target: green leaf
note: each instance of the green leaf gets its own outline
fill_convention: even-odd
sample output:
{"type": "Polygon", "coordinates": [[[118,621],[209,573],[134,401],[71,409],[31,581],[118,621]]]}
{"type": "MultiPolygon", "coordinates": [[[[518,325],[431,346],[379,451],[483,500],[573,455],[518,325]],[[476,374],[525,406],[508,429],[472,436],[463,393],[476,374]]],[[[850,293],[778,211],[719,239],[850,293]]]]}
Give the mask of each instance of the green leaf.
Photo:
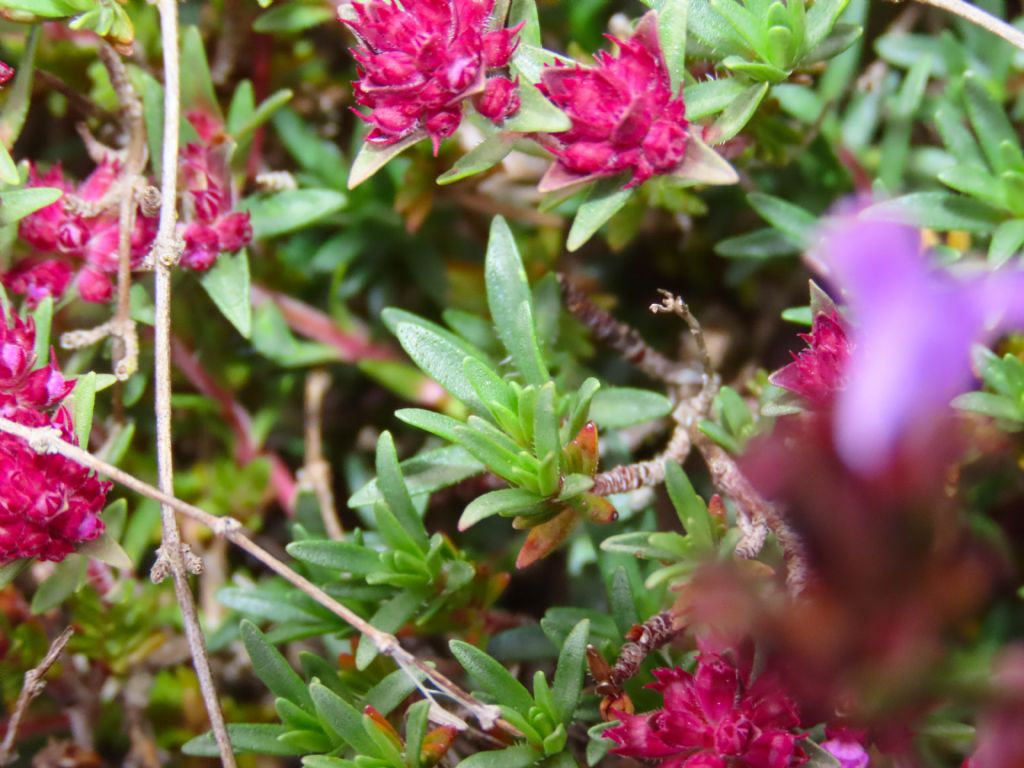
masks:
{"type": "Polygon", "coordinates": [[[20,183],[20,175],[12,157],[6,147],[0,141],[0,183],[7,185],[14,185],[20,183]]]}
{"type": "MultiPolygon", "coordinates": [[[[516,368],[528,384],[541,385],[550,379],[538,342],[533,314],[532,297],[523,264],[512,233],[503,217],[498,216],[492,220],[485,262],[485,276],[488,304],[497,334],[511,357],[516,368]]],[[[461,364],[454,372],[461,372],[461,364]]]]}
{"type": "Polygon", "coordinates": [[[762,27],[757,18],[752,12],[735,0],[710,0],[710,5],[714,10],[733,30],[753,52],[763,59],[767,59],[767,53],[765,41],[763,37],[762,27]]]}
{"type": "Polygon", "coordinates": [[[353,161],[349,174],[347,186],[350,191],[372,176],[391,160],[413,145],[427,137],[423,134],[416,133],[392,145],[385,147],[376,147],[368,143],[364,143],[353,161]]]}
{"type": "MultiPolygon", "coordinates": [[[[419,595],[410,591],[406,591],[383,603],[371,618],[370,623],[379,630],[390,633],[396,632],[413,617],[422,606],[423,600],[419,595]]],[[[369,637],[364,635],[360,639],[356,653],[356,668],[363,671],[377,656],[379,652],[375,644],[369,637]]]]}
{"type": "Polygon", "coordinates": [[[360,755],[375,756],[379,754],[375,744],[365,732],[362,726],[362,713],[330,689],[318,682],[310,683],[309,689],[316,712],[325,728],[338,739],[351,745],[360,755]]]}
{"type": "Polygon", "coordinates": [[[317,540],[291,542],[285,547],[288,554],[301,561],[312,565],[329,569],[342,573],[350,573],[357,576],[365,576],[381,568],[379,553],[365,546],[349,541],[317,540]]]}
{"type": "Polygon", "coordinates": [[[520,33],[522,44],[540,47],[541,43],[541,30],[536,0],[512,0],[509,9],[508,19],[506,26],[513,27],[522,22],[524,26],[520,33]]]}
{"type": "Polygon", "coordinates": [[[727,185],[739,182],[739,177],[734,168],[723,158],[704,142],[695,136],[691,136],[687,146],[687,150],[682,164],[672,175],[691,184],[727,185]]]}
{"type": "Polygon", "coordinates": [[[503,122],[501,130],[517,133],[532,133],[536,132],[553,133],[572,129],[572,122],[568,116],[545,97],[534,85],[524,78],[519,81],[518,93],[521,101],[519,109],[514,115],[503,122]]]}
{"type": "Polygon", "coordinates": [[[746,89],[726,107],[720,116],[710,128],[710,135],[712,143],[721,144],[736,136],[746,125],[753,116],[770,87],[768,82],[753,85],[746,89]]]}
{"type": "Polygon", "coordinates": [[[837,758],[827,751],[809,739],[804,739],[800,744],[808,755],[809,759],[804,765],[804,768],[841,768],[841,764],[837,758]]]}
{"type": "Polygon", "coordinates": [[[297,625],[309,624],[319,621],[321,617],[312,613],[299,603],[296,597],[299,593],[280,592],[252,587],[245,588],[225,587],[217,591],[217,599],[226,606],[247,616],[270,621],[280,624],[297,625]]]}
{"type": "Polygon", "coordinates": [[[959,230],[984,233],[990,232],[1002,217],[998,211],[979,201],[943,191],[912,193],[870,206],[861,214],[866,218],[901,222],[910,225],[942,231],[959,230]]]}
{"type": "Polygon", "coordinates": [[[458,525],[459,530],[463,531],[480,521],[494,515],[511,516],[515,514],[521,514],[544,502],[545,497],[527,490],[519,488],[509,488],[489,492],[477,497],[466,507],[459,520],[458,525]]]}
{"type": "Polygon", "coordinates": [[[456,768],[527,768],[540,760],[544,754],[529,744],[523,743],[506,748],[502,750],[478,752],[459,762],[456,768]]]}
{"type": "Polygon", "coordinates": [[[501,407],[512,413],[516,406],[512,391],[507,382],[499,376],[491,366],[475,358],[466,358],[463,365],[465,376],[473,387],[480,399],[488,408],[493,413],[496,407],[501,407]]]}
{"type": "Polygon", "coordinates": [[[632,584],[625,568],[620,566],[613,572],[609,593],[610,612],[620,633],[625,636],[633,625],[641,622],[637,608],[637,598],[634,594],[632,584]]]}
{"type": "Polygon", "coordinates": [[[33,561],[31,558],[22,558],[24,559],[15,560],[0,566],[0,589],[4,589],[10,584],[25,570],[30,566],[33,561]]]}
{"type": "Polygon", "coordinates": [[[282,89],[275,92],[265,99],[259,105],[244,121],[240,121],[234,128],[231,135],[239,142],[247,140],[258,128],[269,120],[274,114],[291,100],[294,94],[290,89],[282,89]]]}
{"type": "Polygon", "coordinates": [[[458,439],[455,430],[463,425],[462,421],[446,415],[423,409],[412,408],[408,409],[399,409],[394,415],[403,422],[453,443],[457,443],[458,439]]]}
{"type": "Polygon", "coordinates": [[[453,183],[490,169],[505,158],[512,149],[515,142],[514,138],[503,133],[499,133],[488,137],[456,161],[454,165],[437,178],[437,184],[442,185],[453,183]]]}
{"type": "Polygon", "coordinates": [[[83,449],[88,449],[88,442],[91,431],[95,404],[96,386],[96,375],[93,371],[77,378],[72,395],[73,400],[74,428],[78,443],[83,449]]]}
{"type": "Polygon", "coordinates": [[[257,197],[248,197],[242,201],[240,208],[250,213],[254,239],[258,240],[283,235],[310,226],[342,209],[347,201],[346,195],[336,190],[326,189],[297,189],[284,191],[257,197]]]}
{"type": "Polygon", "coordinates": [[[56,565],[52,574],[39,585],[33,596],[30,608],[33,614],[40,614],[58,606],[67,598],[79,589],[85,581],[88,564],[88,559],[77,554],[70,554],[61,562],[56,565]]]}
{"type": "Polygon", "coordinates": [[[571,722],[583,688],[586,650],[589,634],[589,621],[584,619],[575,626],[566,639],[559,654],[554,680],[552,696],[556,707],[563,723],[568,727],[571,722]]]}
{"type": "Polygon", "coordinates": [[[998,226],[993,235],[988,254],[989,263],[994,267],[1000,267],[1016,254],[1020,252],[1024,241],[1024,220],[1019,219],[1004,222],[998,226]]]}
{"type": "MultiPolygon", "coordinates": [[[[22,130],[27,117],[32,94],[35,58],[42,27],[38,24],[32,26],[28,34],[24,50],[18,64],[14,83],[8,88],[2,112],[0,112],[0,143],[8,149],[12,149],[22,130]]],[[[66,7],[79,6],[87,2],[91,4],[92,0],[75,0],[71,2],[65,0],[56,4],[66,7]]],[[[0,220],[4,219],[0,205],[0,220]]],[[[4,193],[3,202],[7,202],[6,197],[8,193],[4,193]]],[[[58,16],[69,15],[58,12],[58,16]]],[[[41,5],[49,4],[42,1],[41,5]]]]}
{"type": "Polygon", "coordinates": [[[251,622],[243,620],[240,625],[240,634],[256,674],[275,696],[287,699],[310,713],[314,712],[313,702],[306,685],[285,659],[281,653],[267,641],[263,633],[251,622]]]}
{"type": "Polygon", "coordinates": [[[726,258],[757,260],[767,260],[799,253],[801,249],[801,244],[779,230],[772,228],[763,228],[758,230],[719,241],[714,248],[715,253],[726,258]]]}
{"type": "Polygon", "coordinates": [[[747,197],[748,201],[758,214],[775,228],[797,243],[802,247],[806,247],[810,242],[812,236],[817,227],[817,220],[815,216],[803,209],[781,198],[761,193],[750,193],[747,197]]]}
{"type": "Polygon", "coordinates": [[[986,392],[970,392],[958,396],[951,402],[954,406],[960,409],[979,413],[996,419],[1014,422],[1024,422],[1024,408],[1005,396],[986,392]]]}
{"type": "Polygon", "coordinates": [[[388,506],[400,525],[420,549],[425,551],[429,545],[429,540],[421,519],[414,506],[400,468],[393,439],[389,432],[384,431],[378,439],[376,453],[376,465],[378,486],[388,506]]]}
{"type": "MultiPolygon", "coordinates": [[[[447,446],[447,447],[426,451],[405,461],[400,464],[405,481],[411,495],[430,493],[455,484],[484,471],[485,467],[461,446],[447,446]]],[[[348,501],[348,506],[354,508],[372,505],[383,498],[378,488],[377,481],[373,480],[351,496],[348,501]]]]}
{"type": "Polygon", "coordinates": [[[709,514],[704,500],[697,494],[681,466],[673,461],[666,461],[666,487],[677,514],[689,538],[700,551],[711,551],[714,547],[714,539],[709,514]]]}
{"type": "Polygon", "coordinates": [[[806,13],[806,40],[805,45],[808,50],[813,49],[821,43],[829,34],[835,26],[839,17],[848,4],[849,0],[816,0],[806,13]]]}
{"type": "Polygon", "coordinates": [[[98,538],[82,545],[77,549],[78,553],[84,557],[98,560],[118,569],[131,570],[134,566],[131,559],[108,528],[98,538]]]}
{"type": "Polygon", "coordinates": [[[555,412],[556,391],[554,382],[549,382],[540,388],[534,412],[533,442],[535,455],[541,462],[550,461],[549,457],[553,457],[549,476],[542,478],[545,494],[552,494],[557,490],[560,473],[560,464],[561,446],[559,438],[559,422],[555,412]]]}
{"type": "Polygon", "coordinates": [[[699,82],[691,85],[687,85],[684,91],[687,119],[696,120],[712,115],[725,109],[744,93],[746,89],[740,79],[728,77],[720,77],[699,82]]]}
{"type": "Polygon", "coordinates": [[[75,15],[90,10],[97,4],[97,0],[3,0],[0,4],[0,8],[47,18],[57,18],[75,15]]]}
{"type": "MultiPolygon", "coordinates": [[[[277,756],[294,756],[302,754],[302,752],[280,741],[279,737],[285,735],[289,730],[286,726],[279,724],[228,724],[227,729],[233,750],[236,754],[245,753],[253,753],[277,756]]],[[[201,757],[219,757],[219,750],[212,730],[189,741],[181,747],[185,755],[201,757]]]]}
{"type": "Polygon", "coordinates": [[[622,178],[617,177],[598,182],[591,189],[585,202],[579,207],[570,230],[567,241],[567,249],[571,252],[579,249],[613,216],[624,207],[633,193],[632,189],[624,188],[622,178]]]}
{"type": "Polygon", "coordinates": [[[34,368],[38,369],[47,366],[50,359],[51,331],[54,308],[53,296],[46,296],[39,302],[32,315],[36,331],[34,350],[35,361],[34,368]]]}
{"type": "Polygon", "coordinates": [[[330,8],[316,5],[308,5],[290,2],[271,9],[257,17],[252,26],[253,30],[260,33],[292,33],[302,31],[332,19],[335,14],[330,8]]]}
{"type": "Polygon", "coordinates": [[[462,372],[465,359],[469,357],[483,358],[482,354],[460,339],[439,326],[406,313],[399,313],[393,310],[385,310],[385,322],[398,317],[403,318],[394,324],[388,323],[403,348],[416,365],[450,393],[478,413],[486,413],[486,406],[480,400],[462,372]]]}
{"type": "Polygon", "coordinates": [[[968,114],[978,140],[991,168],[998,171],[1011,169],[1020,170],[1024,165],[1024,156],[1021,152],[1019,138],[1002,108],[992,97],[979,77],[969,71],[964,78],[964,96],[968,114]],[[1010,147],[1010,163],[1004,162],[1004,147],[1010,147]]]}
{"type": "Polygon", "coordinates": [[[202,110],[218,118],[222,116],[209,68],[201,33],[197,26],[186,26],[182,32],[181,49],[181,69],[188,75],[181,79],[181,102],[185,110],[202,110]]]}
{"type": "Polygon", "coordinates": [[[658,35],[670,78],[673,92],[677,92],[682,85],[685,72],[685,53],[689,0],[660,0],[658,7],[658,35]]]}
{"type": "Polygon", "coordinates": [[[233,255],[221,254],[212,268],[200,278],[201,285],[217,307],[238,331],[243,338],[250,338],[252,327],[252,311],[250,293],[250,278],[248,252],[244,249],[233,255]]]}
{"type": "Polygon", "coordinates": [[[625,387],[607,387],[599,390],[593,397],[590,409],[590,418],[600,426],[606,428],[621,428],[661,418],[671,413],[673,406],[671,401],[663,395],[647,390],[625,387]]]}
{"type": "Polygon", "coordinates": [[[64,195],[60,189],[44,187],[34,187],[30,188],[4,190],[0,195],[0,227],[10,226],[27,216],[58,201],[64,195]]]}
{"type": "Polygon", "coordinates": [[[509,673],[500,663],[484,652],[474,646],[459,640],[452,640],[449,645],[454,657],[468,673],[479,689],[489,694],[495,700],[526,717],[534,704],[533,698],[524,686],[509,673]]]}

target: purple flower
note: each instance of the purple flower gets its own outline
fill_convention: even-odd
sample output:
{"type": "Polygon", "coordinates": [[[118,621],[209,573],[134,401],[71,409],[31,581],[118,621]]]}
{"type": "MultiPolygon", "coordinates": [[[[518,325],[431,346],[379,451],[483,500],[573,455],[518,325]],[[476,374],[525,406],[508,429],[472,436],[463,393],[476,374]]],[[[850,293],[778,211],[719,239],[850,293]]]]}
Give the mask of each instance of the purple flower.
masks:
{"type": "Polygon", "coordinates": [[[674,95],[657,34],[657,16],[652,12],[645,15],[630,40],[618,41],[619,54],[597,53],[595,67],[554,66],[544,69],[539,87],[549,100],[565,112],[572,121],[572,128],[546,139],[546,147],[557,159],[541,184],[541,189],[553,189],[575,182],[627,172],[632,175],[627,187],[637,186],[652,176],[674,172],[684,160],[689,134],[682,97],[674,95]]]}
{"type": "Polygon", "coordinates": [[[970,348],[975,344],[987,344],[1009,329],[1024,327],[1024,270],[1009,269],[956,276],[931,264],[916,229],[897,223],[869,219],[861,215],[842,215],[827,227],[815,256],[828,280],[844,294],[852,314],[853,350],[845,373],[846,385],[837,398],[834,415],[836,448],[848,466],[866,475],[880,471],[906,446],[931,434],[937,421],[948,413],[951,399],[972,387],[970,348]]]}
{"type": "Polygon", "coordinates": [[[823,742],[820,746],[834,757],[839,763],[842,768],[868,768],[870,761],[869,755],[861,743],[852,739],[833,738],[823,742]]]}

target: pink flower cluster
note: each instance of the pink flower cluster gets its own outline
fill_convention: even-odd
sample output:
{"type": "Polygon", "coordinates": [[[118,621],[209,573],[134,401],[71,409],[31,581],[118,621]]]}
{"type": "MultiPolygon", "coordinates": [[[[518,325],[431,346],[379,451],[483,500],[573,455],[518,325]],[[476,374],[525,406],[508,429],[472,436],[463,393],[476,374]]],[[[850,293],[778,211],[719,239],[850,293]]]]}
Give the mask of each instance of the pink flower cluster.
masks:
{"type": "Polygon", "coordinates": [[[181,166],[184,201],[184,218],[186,222],[183,234],[185,246],[180,262],[184,267],[197,271],[206,271],[212,267],[220,253],[236,251],[248,245],[253,235],[249,212],[234,211],[226,156],[219,148],[207,143],[193,143],[186,146],[181,157],[181,166]]]}
{"type": "Polygon", "coordinates": [[[832,402],[837,392],[844,388],[847,365],[851,352],[852,346],[847,334],[844,322],[836,311],[828,313],[819,313],[813,317],[811,333],[799,335],[809,346],[798,354],[793,353],[793,362],[773,373],[769,380],[773,384],[801,396],[814,407],[825,407],[832,402]]]}
{"type": "MultiPolygon", "coordinates": [[[[77,272],[77,293],[88,302],[108,302],[113,294],[113,276],[117,273],[119,257],[119,207],[108,199],[121,171],[117,161],[105,160],[77,187],[66,179],[59,164],[40,175],[35,167],[30,168],[28,187],[54,187],[76,197],[78,204],[69,210],[64,198],[24,218],[19,225],[20,238],[37,252],[37,256],[19,262],[1,278],[11,292],[26,296],[31,307],[46,296],[61,297],[77,272]]],[[[249,213],[232,210],[235,204],[219,123],[200,112],[188,115],[203,141],[186,145],[180,158],[183,252],[180,265],[200,273],[211,268],[220,253],[239,250],[253,239],[249,213]]],[[[131,238],[131,266],[137,269],[152,246],[157,226],[156,218],[144,215],[141,209],[136,212],[131,238]]]]}
{"type": "Polygon", "coordinates": [[[488,71],[507,66],[517,44],[518,28],[485,32],[495,0],[404,0],[400,5],[392,0],[371,0],[351,3],[357,18],[343,19],[362,43],[351,51],[359,65],[359,78],[354,85],[356,102],[370,110],[370,114],[356,113],[373,127],[366,138],[371,145],[388,146],[418,134],[431,137],[436,155],[441,141],[453,134],[462,120],[462,101],[474,95],[477,111],[496,123],[516,113],[521,105],[515,84],[504,76],[489,76],[488,71]]]}
{"type": "Polygon", "coordinates": [[[2,87],[8,83],[15,75],[15,70],[9,65],[2,61],[0,61],[0,87],[2,87]]]}
{"type": "Polygon", "coordinates": [[[544,144],[557,160],[545,183],[552,188],[574,182],[628,172],[632,175],[627,187],[635,187],[654,175],[671,173],[679,167],[685,156],[689,132],[682,98],[673,94],[669,75],[658,37],[656,16],[649,12],[640,22],[633,36],[627,41],[614,40],[620,48],[618,54],[596,53],[596,67],[554,66],[544,69],[539,86],[549,100],[565,112],[572,121],[572,129],[546,138],[544,144]]]}
{"type": "MultiPolygon", "coordinates": [[[[84,467],[60,455],[35,452],[23,439],[3,432],[0,436],[0,566],[18,559],[34,557],[45,560],[60,561],[80,544],[97,538],[105,529],[99,517],[111,486],[84,467]]],[[[70,412],[58,403],[74,388],[74,381],[65,380],[55,363],[36,368],[34,323],[4,314],[0,332],[0,416],[31,427],[54,427],[64,440],[77,444],[70,412]]]]}
{"type": "Polygon", "coordinates": [[[705,648],[700,653],[695,671],[691,674],[680,668],[654,670],[657,681],[647,686],[662,694],[664,707],[641,715],[618,713],[621,723],[604,733],[617,743],[614,753],[635,758],[658,761],[664,768],[794,768],[807,762],[807,756],[797,742],[801,735],[795,731],[800,723],[796,704],[786,693],[777,677],[770,671],[762,672],[751,685],[751,659],[737,664],[726,655],[712,652],[705,648]]]}
{"type": "MultiPolygon", "coordinates": [[[[68,286],[77,267],[77,290],[83,299],[90,302],[108,302],[113,294],[112,276],[116,274],[118,266],[119,227],[117,206],[108,204],[105,199],[118,178],[120,169],[117,161],[105,160],[77,188],[66,178],[58,164],[42,175],[34,166],[30,169],[28,187],[55,187],[78,198],[84,213],[69,212],[63,198],[20,221],[19,237],[43,257],[20,262],[3,277],[4,285],[14,292],[26,296],[31,306],[46,296],[60,297],[68,286]],[[91,204],[97,211],[88,210],[91,204]]],[[[131,237],[132,266],[137,266],[146,254],[155,235],[156,221],[138,211],[131,237]]]]}

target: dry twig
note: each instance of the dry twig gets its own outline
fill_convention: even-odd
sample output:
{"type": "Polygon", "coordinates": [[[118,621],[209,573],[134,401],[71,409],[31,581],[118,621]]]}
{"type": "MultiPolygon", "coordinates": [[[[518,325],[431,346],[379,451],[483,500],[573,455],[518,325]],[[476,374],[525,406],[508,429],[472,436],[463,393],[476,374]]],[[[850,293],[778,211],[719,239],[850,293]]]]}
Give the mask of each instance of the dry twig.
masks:
{"type": "MultiPolygon", "coordinates": [[[[171,499],[173,492],[173,459],[171,413],[171,267],[179,258],[181,245],[177,230],[177,175],[180,109],[178,18],[178,0],[158,0],[164,68],[164,99],[161,195],[158,228],[153,247],[155,279],[154,367],[158,478],[159,489],[171,499]]],[[[236,765],[234,755],[216,690],[188,576],[189,566],[195,569],[195,563],[187,562],[173,505],[162,501],[161,512],[163,533],[160,553],[153,571],[169,571],[172,576],[194,667],[223,765],[232,768],[236,765]]]]}
{"type": "Polygon", "coordinates": [[[417,658],[404,648],[392,634],[380,630],[342,604],[252,540],[238,521],[232,518],[217,517],[200,508],[179,499],[98,458],[79,447],[63,440],[55,429],[47,428],[30,428],[0,416],[0,431],[23,438],[35,451],[56,453],[75,461],[142,495],[207,527],[217,536],[222,537],[247,553],[371,640],[380,653],[391,658],[411,675],[421,674],[431,681],[440,692],[470,712],[486,732],[497,725],[513,736],[522,736],[515,727],[500,717],[500,708],[479,701],[429,664],[417,658]]]}
{"type": "Polygon", "coordinates": [[[956,15],[1007,41],[1020,50],[1024,50],[1024,33],[1013,26],[995,17],[974,5],[960,0],[916,0],[917,2],[947,11],[956,15]]]}
{"type": "Polygon", "coordinates": [[[63,651],[75,631],[68,626],[53,642],[41,662],[34,668],[26,672],[22,689],[17,699],[3,740],[0,744],[0,766],[6,765],[12,762],[16,756],[13,752],[15,740],[22,720],[30,704],[45,688],[45,676],[63,651]]]}
{"type": "Polygon", "coordinates": [[[339,539],[343,537],[343,530],[339,520],[333,491],[330,464],[324,459],[322,433],[323,401],[330,384],[330,376],[324,369],[317,369],[307,375],[305,389],[305,463],[299,478],[300,483],[311,488],[316,497],[320,513],[328,538],[339,539]]]}

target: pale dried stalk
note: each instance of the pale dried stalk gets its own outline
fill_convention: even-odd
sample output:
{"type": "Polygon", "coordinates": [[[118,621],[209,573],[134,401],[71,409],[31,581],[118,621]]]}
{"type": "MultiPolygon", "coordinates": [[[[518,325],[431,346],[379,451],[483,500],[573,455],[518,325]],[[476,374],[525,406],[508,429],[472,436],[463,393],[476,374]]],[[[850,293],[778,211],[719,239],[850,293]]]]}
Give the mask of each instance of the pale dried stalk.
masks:
{"type": "MultiPolygon", "coordinates": [[[[155,281],[154,367],[158,478],[159,489],[169,497],[173,496],[173,475],[170,332],[171,328],[171,268],[181,253],[177,231],[177,172],[179,141],[180,95],[178,24],[178,0],[158,0],[157,6],[160,14],[164,72],[164,97],[162,173],[160,192],[160,211],[157,234],[153,245],[155,281]]],[[[201,692],[223,765],[234,768],[236,763],[216,690],[189,580],[187,566],[174,506],[162,500],[161,512],[163,533],[159,557],[154,569],[167,568],[173,577],[175,591],[201,692]]]]}
{"type": "Polygon", "coordinates": [[[179,499],[94,456],[81,448],[63,440],[54,428],[30,428],[0,416],[0,431],[25,439],[33,450],[56,453],[81,464],[129,489],[206,526],[216,535],[225,539],[246,552],[318,603],[332,612],[356,630],[370,638],[379,652],[392,658],[400,667],[421,673],[445,695],[469,711],[485,731],[497,725],[513,736],[522,736],[517,729],[499,716],[499,707],[480,702],[426,662],[420,660],[404,649],[393,635],[376,628],[250,539],[239,522],[232,518],[218,517],[179,499]]]}
{"type": "Polygon", "coordinates": [[[17,757],[13,753],[14,743],[22,720],[30,704],[45,688],[45,676],[63,651],[75,631],[68,626],[53,642],[41,662],[34,668],[26,672],[23,685],[12,714],[3,740],[0,744],[0,766],[7,765],[17,757]]]}
{"type": "Polygon", "coordinates": [[[146,135],[142,103],[132,85],[120,56],[106,43],[100,46],[99,53],[108,71],[112,84],[121,104],[123,124],[128,137],[121,176],[121,197],[119,203],[119,253],[115,315],[111,324],[111,332],[115,340],[114,353],[114,374],[121,381],[128,380],[138,368],[138,341],[135,324],[130,315],[130,291],[132,274],[131,255],[131,243],[137,207],[136,190],[140,185],[147,158],[146,135]]]}
{"type": "Polygon", "coordinates": [[[966,20],[1007,41],[1019,49],[1024,51],[1024,33],[1011,25],[995,17],[975,6],[962,0],[915,0],[924,5],[928,5],[954,14],[966,20]]]}
{"type": "Polygon", "coordinates": [[[338,517],[334,494],[332,489],[330,464],[325,460],[323,452],[322,427],[323,409],[323,401],[330,384],[330,376],[325,370],[319,369],[309,373],[306,379],[305,392],[305,464],[299,481],[310,486],[316,497],[321,517],[328,537],[332,539],[341,539],[344,533],[338,517]]]}

